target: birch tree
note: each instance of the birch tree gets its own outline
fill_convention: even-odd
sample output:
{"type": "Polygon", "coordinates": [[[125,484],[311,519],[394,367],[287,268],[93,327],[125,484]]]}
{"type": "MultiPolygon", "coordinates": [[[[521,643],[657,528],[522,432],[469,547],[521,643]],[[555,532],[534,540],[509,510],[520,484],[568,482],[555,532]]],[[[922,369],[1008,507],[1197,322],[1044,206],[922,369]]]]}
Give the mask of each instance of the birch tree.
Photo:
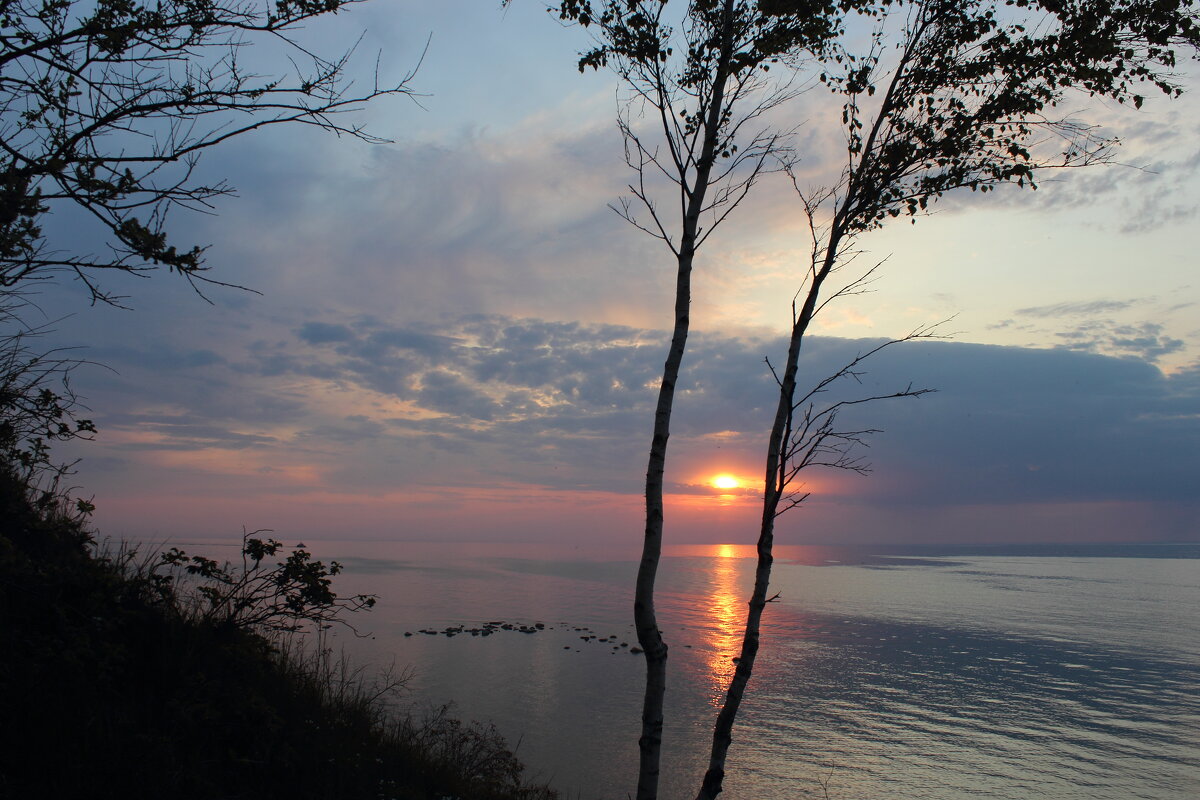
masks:
{"type": "MultiPolygon", "coordinates": [[[[829,291],[830,279],[846,262],[860,236],[899,216],[915,219],[946,193],[964,189],[986,193],[1006,183],[1033,189],[1042,172],[1105,163],[1116,143],[1097,128],[1059,110],[1073,93],[1139,108],[1151,91],[1176,97],[1183,89],[1175,72],[1179,50],[1195,52],[1200,41],[1195,4],[1186,0],[1103,2],[948,0],[885,1],[859,11],[872,26],[866,49],[857,53],[840,41],[818,50],[817,78],[841,99],[846,148],[840,179],[828,188],[795,187],[811,234],[811,248],[793,317],[787,356],[776,376],[779,387],[777,408],[767,443],[757,566],[740,656],[715,724],[709,763],[696,800],[711,800],[721,792],[733,725],[751,675],[759,647],[761,618],[768,602],[775,520],[807,496],[794,490],[797,475],[813,466],[864,469],[851,452],[869,432],[840,426],[837,418],[848,406],[885,397],[866,396],[819,406],[816,401],[834,383],[856,377],[867,352],[797,399],[798,358],[813,318],[833,299],[857,293],[873,269],[829,291]]],[[[808,5],[798,0],[775,0],[773,9],[794,9],[808,5]]],[[[910,387],[889,397],[923,393],[910,387]]],[[[924,337],[927,328],[904,338],[924,337]]]]}
{"type": "Polygon", "coordinates": [[[624,219],[665,244],[674,262],[676,281],[672,335],[660,383],[645,482],[645,528],[634,601],[635,629],[646,660],[646,679],[639,744],[638,800],[652,800],[658,793],[668,652],[655,611],[654,594],[664,529],[664,477],[675,392],[690,329],[691,281],[697,251],[745,197],[763,174],[787,155],[782,135],[762,125],[762,115],[794,96],[789,82],[768,82],[767,71],[784,56],[792,57],[831,40],[837,28],[837,15],[801,9],[762,15],[754,4],[732,0],[694,0],[683,14],[667,17],[667,0],[562,1],[560,18],[587,27],[595,34],[594,47],[581,55],[579,69],[611,67],[628,93],[618,115],[628,164],[635,176],[626,199],[615,209],[624,219]]]}

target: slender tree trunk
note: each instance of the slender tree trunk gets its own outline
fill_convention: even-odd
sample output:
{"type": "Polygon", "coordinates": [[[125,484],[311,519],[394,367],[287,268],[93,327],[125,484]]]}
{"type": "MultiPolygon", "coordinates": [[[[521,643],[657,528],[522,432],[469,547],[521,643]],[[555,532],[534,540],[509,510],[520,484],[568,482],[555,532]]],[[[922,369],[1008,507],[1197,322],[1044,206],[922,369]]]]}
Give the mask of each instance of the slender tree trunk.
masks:
{"type": "MultiPolygon", "coordinates": [[[[760,642],[761,617],[766,605],[773,560],[774,523],[787,482],[786,449],[792,433],[792,420],[799,355],[804,336],[817,309],[823,283],[835,266],[841,241],[847,234],[859,198],[864,190],[861,182],[862,164],[851,170],[845,196],[834,216],[820,266],[814,274],[802,307],[793,324],[786,363],[780,384],[776,415],[769,436],[765,473],[763,509],[757,546],[758,558],[754,588],[750,599],[740,658],[715,724],[708,768],[696,800],[714,800],[722,790],[726,757],[732,741],[732,728],[752,672],[760,642]]],[[[883,122],[891,110],[899,80],[899,70],[889,86],[867,138],[863,153],[872,153],[883,122]]]]}
{"type": "Polygon", "coordinates": [[[739,660],[714,727],[709,765],[696,800],[714,800],[722,790],[727,753],[732,741],[732,728],[752,673],[760,642],[761,617],[766,606],[773,562],[773,534],[780,501],[786,489],[786,449],[791,435],[798,360],[804,336],[816,310],[823,282],[832,270],[840,240],[835,219],[835,230],[826,249],[825,257],[809,288],[804,304],[793,325],[785,368],[780,383],[776,415],[770,433],[765,467],[763,508],[757,545],[757,563],[754,587],[751,596],[739,660]]]}
{"type": "Polygon", "coordinates": [[[659,778],[668,649],[658,626],[654,604],[654,589],[661,552],[664,517],[663,488],[666,456],[674,394],[690,324],[690,288],[692,253],[685,259],[681,251],[678,263],[674,330],[660,388],[645,487],[646,521],[642,556],[636,581],[634,612],[636,632],[646,660],[646,681],[642,718],[642,733],[639,739],[640,761],[637,800],[656,799],[659,778]]]}
{"type": "Polygon", "coordinates": [[[674,330],[659,392],[645,486],[646,516],[643,549],[636,583],[634,609],[636,632],[646,660],[646,683],[643,705],[637,800],[656,800],[659,785],[668,649],[658,625],[654,604],[655,583],[661,554],[664,519],[664,474],[674,396],[690,325],[691,275],[700,223],[722,125],[725,90],[731,57],[733,0],[725,0],[723,43],[714,78],[710,104],[704,123],[703,139],[693,184],[687,194],[678,256],[674,330]]]}

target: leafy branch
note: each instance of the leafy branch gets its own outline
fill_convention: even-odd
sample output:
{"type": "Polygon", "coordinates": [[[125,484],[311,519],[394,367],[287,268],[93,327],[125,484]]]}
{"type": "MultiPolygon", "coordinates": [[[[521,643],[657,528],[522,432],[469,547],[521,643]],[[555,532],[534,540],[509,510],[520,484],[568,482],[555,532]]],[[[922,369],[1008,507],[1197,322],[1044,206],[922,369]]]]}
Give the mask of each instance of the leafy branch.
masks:
{"type": "Polygon", "coordinates": [[[377,72],[366,85],[356,86],[349,73],[354,47],[333,59],[313,53],[296,38],[297,29],[316,17],[333,13],[359,0],[154,0],[1,0],[0,5],[0,291],[65,272],[84,284],[93,302],[118,304],[122,298],[102,288],[96,273],[113,270],[138,275],[161,268],[181,274],[198,292],[205,285],[233,285],[209,276],[204,245],[176,243],[167,232],[168,217],[174,209],[210,211],[215,200],[234,191],[223,181],[208,183],[195,179],[201,153],[234,137],[279,124],[297,123],[370,142],[384,141],[342,117],[381,95],[409,94],[415,70],[395,83],[383,83],[377,72]],[[50,247],[43,230],[43,217],[57,209],[74,207],[102,231],[108,253],[86,254],[50,247]],[[252,43],[284,57],[289,68],[276,75],[261,75],[246,68],[241,55],[252,43]]]}
{"type": "Polygon", "coordinates": [[[281,560],[271,564],[267,561],[284,551],[284,544],[272,538],[258,538],[267,529],[244,533],[240,565],[188,554],[176,547],[164,552],[149,572],[149,579],[156,592],[172,607],[184,607],[178,603],[181,578],[195,584],[188,588],[194,600],[189,612],[194,619],[208,625],[274,633],[300,630],[311,624],[322,630],[336,623],[357,631],[343,615],[372,608],[378,598],[367,594],[339,597],[332,588],[332,578],[343,570],[338,561],[316,561],[301,543],[281,560]]]}

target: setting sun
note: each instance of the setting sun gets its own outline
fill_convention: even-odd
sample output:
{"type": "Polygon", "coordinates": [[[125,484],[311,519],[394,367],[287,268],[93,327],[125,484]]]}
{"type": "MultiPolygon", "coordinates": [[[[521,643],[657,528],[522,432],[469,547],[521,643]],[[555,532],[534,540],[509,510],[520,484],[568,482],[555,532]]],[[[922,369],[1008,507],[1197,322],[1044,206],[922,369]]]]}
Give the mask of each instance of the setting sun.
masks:
{"type": "Polygon", "coordinates": [[[741,487],[741,482],[733,476],[728,474],[721,474],[712,478],[710,482],[711,486],[718,489],[734,489],[741,487]]]}

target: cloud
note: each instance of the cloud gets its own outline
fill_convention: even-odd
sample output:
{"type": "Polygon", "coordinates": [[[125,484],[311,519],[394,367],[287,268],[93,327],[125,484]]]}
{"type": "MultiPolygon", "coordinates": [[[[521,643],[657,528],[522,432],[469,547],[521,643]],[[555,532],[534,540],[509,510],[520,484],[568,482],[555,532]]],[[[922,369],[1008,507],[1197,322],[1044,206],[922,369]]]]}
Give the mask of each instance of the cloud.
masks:
{"type": "Polygon", "coordinates": [[[307,322],[298,332],[299,338],[310,344],[323,344],[348,341],[353,338],[353,334],[347,326],[340,324],[332,324],[316,322],[307,322]]]}
{"type": "Polygon", "coordinates": [[[1088,352],[1103,352],[1111,355],[1136,357],[1152,363],[1168,355],[1182,351],[1185,346],[1185,341],[1164,334],[1162,325],[1155,323],[1143,323],[1139,325],[1124,325],[1101,322],[1089,322],[1067,331],[1056,334],[1066,348],[1088,352]]]}
{"type": "Polygon", "coordinates": [[[1142,180],[1132,182],[1134,191],[1124,198],[1125,218],[1120,227],[1122,233],[1143,233],[1155,230],[1167,225],[1187,221],[1196,217],[1200,210],[1200,199],[1187,190],[1200,169],[1200,149],[1173,160],[1165,159],[1157,160],[1144,167],[1142,180]]]}
{"type": "Polygon", "coordinates": [[[1175,334],[1183,330],[1180,324],[1167,325],[1175,318],[1182,316],[1194,306],[1192,302],[1166,303],[1155,297],[1136,297],[1124,299],[1102,299],[1066,302],[1016,309],[1014,317],[989,325],[989,329],[1023,333],[1032,341],[1047,346],[1125,358],[1136,358],[1149,363],[1171,363],[1177,367],[1188,350],[1188,341],[1175,334]]]}
{"type": "MultiPolygon", "coordinates": [[[[191,239],[221,243],[209,253],[222,274],[300,308],[320,304],[324,309],[383,319],[427,320],[452,308],[456,314],[505,312],[543,317],[590,318],[601,308],[630,319],[649,316],[660,295],[631,296],[622,288],[644,277],[645,265],[665,262],[650,239],[625,234],[623,223],[604,204],[623,194],[627,177],[620,168],[620,141],[611,122],[611,105],[605,103],[588,119],[561,120],[539,128],[529,121],[504,132],[469,130],[434,141],[417,138],[356,152],[358,158],[316,159],[308,146],[264,148],[252,141],[231,143],[220,171],[238,173],[237,214],[213,219],[179,217],[191,239]],[[298,180],[291,164],[297,159],[307,163],[303,182],[298,180]]],[[[314,321],[309,337],[336,337],[339,332],[314,321]]]]}
{"type": "MultiPolygon", "coordinates": [[[[296,525],[334,524],[334,509],[370,508],[372,530],[382,536],[390,519],[402,536],[425,536],[430,524],[470,537],[471,525],[492,524],[485,496],[527,493],[548,509],[541,518],[531,506],[502,524],[535,537],[573,502],[625,520],[636,509],[667,333],[646,327],[478,313],[399,323],[371,314],[313,309],[290,319],[278,312],[248,319],[237,309],[211,309],[184,326],[170,302],[120,318],[127,328],[101,328],[93,355],[115,369],[89,371],[86,394],[101,432],[99,442],[70,451],[84,457],[78,479],[129,526],[171,497],[188,520],[241,514],[222,523],[237,530],[259,498],[272,525],[276,516],[296,525]],[[436,497],[453,498],[455,522],[432,515],[436,497]],[[125,343],[104,345],[105,335],[125,343]]],[[[1195,515],[1162,511],[1195,503],[1200,461],[1200,367],[1164,374],[1142,358],[1177,346],[1153,326],[1096,325],[1088,315],[1126,312],[1141,300],[1097,299],[1022,309],[1017,321],[1074,320],[1077,335],[1048,350],[932,341],[893,347],[868,364],[864,375],[818,398],[832,400],[894,391],[911,385],[939,390],[919,400],[876,403],[846,414],[846,425],[882,430],[861,453],[875,468],[869,477],[823,472],[807,476],[813,506],[786,524],[836,529],[836,520],[925,520],[939,530],[968,518],[967,509],[997,509],[1080,508],[1120,503],[1128,510],[1078,518],[1137,520],[1142,508],[1177,537],[1195,515]]],[[[753,337],[701,330],[692,336],[676,403],[667,478],[680,513],[697,532],[719,523],[704,483],[720,471],[756,479],[775,405],[775,384],[763,359],[782,360],[786,342],[769,333],[753,337]]],[[[814,337],[806,342],[799,375],[805,388],[880,341],[814,337]]],[[[753,497],[739,495],[720,513],[753,517],[753,497]]],[[[82,318],[64,323],[64,334],[83,338],[91,322],[82,318]]],[[[356,512],[344,525],[368,525],[356,512]]],[[[919,535],[917,522],[902,535],[919,535]]]]}
{"type": "Polygon", "coordinates": [[[1097,300],[1082,302],[1066,302],[1045,306],[1031,307],[1019,309],[1014,312],[1019,315],[1040,318],[1057,318],[1065,316],[1088,315],[1121,311],[1136,305],[1137,301],[1129,300],[1097,300]]]}
{"type": "Polygon", "coordinates": [[[869,412],[888,433],[882,436],[876,466],[902,478],[884,478],[893,502],[952,505],[969,503],[1046,502],[1185,500],[1194,489],[1194,475],[1200,461],[1190,450],[1200,442],[1200,425],[1180,417],[1200,409],[1200,395],[1177,379],[1165,376],[1144,362],[1067,351],[928,344],[890,358],[884,370],[892,375],[898,367],[939,388],[938,393],[908,407],[882,406],[869,412]]]}
{"type": "MultiPolygon", "coordinates": [[[[559,491],[636,492],[665,344],[665,333],[626,326],[559,322],[494,315],[469,315],[416,329],[371,319],[297,322],[290,337],[248,348],[238,356],[204,364],[176,363],[175,374],[217,390],[190,394],[158,389],[138,405],[113,399],[104,406],[126,411],[98,415],[102,428],[139,434],[113,446],[115,450],[261,450],[261,460],[312,460],[335,483],[351,476],[369,486],[487,484],[489,474],[559,491]]],[[[1194,496],[1193,476],[1200,473],[1200,392],[1194,370],[1167,377],[1144,361],[1096,355],[1078,341],[1073,349],[1039,350],[950,343],[911,343],[883,352],[862,375],[817,397],[818,403],[892,392],[911,385],[939,390],[920,400],[880,402],[846,413],[846,425],[883,429],[863,452],[882,475],[865,481],[833,476],[830,490],[852,503],[944,505],[1013,501],[1182,500],[1194,496]]],[[[745,339],[709,333],[694,336],[676,401],[671,478],[684,492],[726,464],[753,476],[774,410],[776,387],[763,358],[782,359],[785,342],[778,338],[745,339]]],[[[803,389],[879,342],[819,337],[808,340],[800,367],[803,389]]],[[[1125,346],[1131,351],[1152,348],[1134,331],[1125,346]]],[[[113,381],[111,392],[133,392],[131,384],[113,381]]]]}

